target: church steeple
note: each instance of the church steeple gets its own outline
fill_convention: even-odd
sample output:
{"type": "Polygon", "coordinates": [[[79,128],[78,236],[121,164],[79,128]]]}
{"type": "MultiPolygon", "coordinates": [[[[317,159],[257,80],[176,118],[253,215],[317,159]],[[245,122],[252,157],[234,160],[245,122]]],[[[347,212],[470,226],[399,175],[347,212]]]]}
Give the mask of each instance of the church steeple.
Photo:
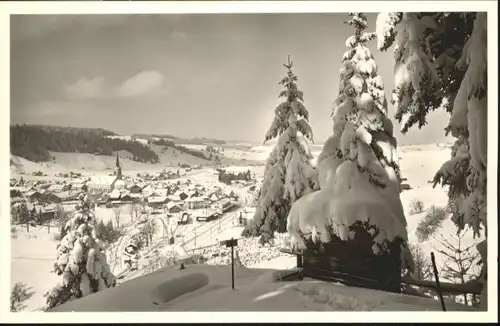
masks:
{"type": "Polygon", "coordinates": [[[118,152],[116,155],[116,169],[117,179],[120,180],[122,179],[122,172],[119,160],[118,152]]]}

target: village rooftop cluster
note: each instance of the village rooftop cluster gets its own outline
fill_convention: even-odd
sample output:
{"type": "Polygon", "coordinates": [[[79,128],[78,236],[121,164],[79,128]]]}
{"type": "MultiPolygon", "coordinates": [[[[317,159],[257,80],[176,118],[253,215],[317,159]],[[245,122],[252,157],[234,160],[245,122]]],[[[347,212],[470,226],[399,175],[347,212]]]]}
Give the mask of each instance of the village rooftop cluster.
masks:
{"type": "MultiPolygon", "coordinates": [[[[117,167],[113,174],[106,176],[83,176],[79,173],[70,172],[65,174],[57,173],[57,177],[67,178],[71,180],[26,180],[22,177],[18,179],[13,178],[10,182],[10,192],[12,209],[25,203],[30,213],[30,221],[41,225],[55,218],[57,206],[61,205],[66,213],[72,212],[81,194],[87,194],[94,205],[109,208],[118,207],[125,204],[140,203],[145,213],[158,214],[165,214],[170,218],[177,218],[179,224],[187,224],[190,220],[203,221],[220,216],[226,209],[239,200],[238,196],[233,189],[234,185],[241,187],[248,187],[250,192],[255,192],[257,187],[255,178],[250,181],[234,180],[231,186],[218,182],[207,184],[196,183],[189,178],[189,174],[199,169],[190,167],[180,168],[176,172],[164,171],[155,174],[145,173],[138,173],[135,177],[123,176],[117,159],[117,167]]],[[[33,175],[44,177],[43,173],[34,172],[33,175]]],[[[219,174],[214,169],[208,173],[219,174]]]]}

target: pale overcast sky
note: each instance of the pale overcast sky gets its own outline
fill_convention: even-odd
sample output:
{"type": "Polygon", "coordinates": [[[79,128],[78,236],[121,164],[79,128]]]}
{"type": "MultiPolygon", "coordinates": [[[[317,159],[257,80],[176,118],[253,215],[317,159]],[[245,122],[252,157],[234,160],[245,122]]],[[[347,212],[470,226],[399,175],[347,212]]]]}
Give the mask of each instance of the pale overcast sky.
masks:
{"type": "MultiPolygon", "coordinates": [[[[352,33],[352,29],[342,22],[347,19],[346,14],[262,14],[178,15],[69,15],[11,16],[11,123],[33,123],[85,127],[102,127],[121,134],[142,133],[166,133],[184,137],[211,137],[229,140],[263,141],[265,133],[272,121],[275,107],[280,103],[278,82],[287,72],[282,65],[290,54],[295,64],[294,72],[299,78],[298,85],[303,91],[316,142],[321,143],[331,135],[332,125],[330,111],[338,90],[340,62],[345,49],[345,41],[352,33]]],[[[396,134],[399,144],[418,144],[443,141],[448,114],[444,112],[435,112],[430,118],[424,132],[413,131],[406,135],[396,134]]],[[[389,97],[394,84],[392,75],[393,65],[392,49],[385,53],[376,51],[374,40],[371,46],[389,97]]],[[[369,28],[374,31],[375,13],[369,16],[369,28]]],[[[393,111],[391,105],[389,111],[392,119],[393,111]]]]}

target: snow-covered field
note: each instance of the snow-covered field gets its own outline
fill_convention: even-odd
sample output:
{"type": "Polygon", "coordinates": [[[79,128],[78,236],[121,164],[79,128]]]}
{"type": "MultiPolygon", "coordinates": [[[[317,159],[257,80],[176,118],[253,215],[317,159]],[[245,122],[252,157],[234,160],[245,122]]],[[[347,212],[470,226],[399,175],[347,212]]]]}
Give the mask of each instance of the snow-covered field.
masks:
{"type": "Polygon", "coordinates": [[[57,283],[61,279],[56,274],[52,273],[54,262],[56,258],[56,248],[57,242],[53,241],[53,237],[58,231],[57,227],[51,228],[49,233],[46,227],[30,227],[29,232],[26,232],[26,227],[16,226],[16,236],[11,241],[11,261],[10,265],[11,271],[11,277],[10,286],[12,287],[17,282],[22,282],[32,287],[33,296],[25,302],[28,311],[41,307],[45,304],[44,292],[57,283]]]}
{"type": "MultiPolygon", "coordinates": [[[[236,273],[237,277],[237,291],[233,292],[227,287],[228,267],[191,267],[186,271],[180,272],[170,270],[135,279],[124,283],[118,287],[74,302],[60,309],[90,310],[113,309],[142,311],[169,310],[288,310],[440,310],[438,302],[417,298],[360,289],[353,289],[331,284],[318,285],[316,281],[305,281],[301,283],[280,283],[266,282],[253,284],[257,280],[262,280],[262,269],[285,269],[294,266],[296,260],[292,257],[281,257],[268,261],[263,261],[256,265],[259,269],[238,269],[236,273]],[[176,278],[180,281],[185,274],[193,274],[194,283],[204,284],[203,288],[168,302],[155,305],[147,298],[159,283],[176,278]],[[134,295],[121,295],[121,291],[134,291],[134,295]],[[141,296],[145,297],[143,301],[136,299],[141,296]],[[209,300],[215,296],[218,300],[209,300]]],[[[425,215],[425,209],[433,205],[443,207],[447,202],[446,190],[440,187],[432,188],[432,184],[426,182],[432,178],[439,167],[450,155],[450,148],[434,145],[399,147],[401,169],[403,175],[412,189],[403,192],[401,196],[408,223],[410,241],[416,241],[414,232],[419,222],[425,215]],[[424,206],[424,214],[409,215],[410,202],[415,199],[423,200],[424,206]]],[[[30,239],[23,228],[18,227],[17,238],[12,239],[11,284],[20,281],[32,286],[36,293],[31,299],[26,302],[29,311],[38,308],[44,304],[43,292],[55,284],[60,278],[50,273],[55,257],[56,242],[51,239],[56,230],[54,228],[49,235],[46,228],[30,229],[30,239]]],[[[219,239],[238,233],[241,230],[231,230],[231,221],[229,217],[223,222],[229,229],[221,235],[213,230],[218,228],[207,227],[199,230],[198,239],[208,245],[219,239]]],[[[194,171],[189,177],[195,182],[204,184],[217,182],[217,177],[211,168],[194,171]]],[[[105,221],[114,218],[113,210],[98,207],[95,214],[105,221]]],[[[243,171],[249,168],[258,178],[262,176],[264,167],[229,167],[233,171],[243,171]]],[[[25,171],[42,170],[39,164],[19,159],[25,171]]],[[[428,254],[437,249],[438,243],[432,240],[420,244],[428,254]]],[[[446,235],[454,230],[451,221],[445,221],[440,231],[446,235]]],[[[125,206],[120,218],[122,224],[130,223],[130,216],[125,206]]],[[[260,152],[247,151],[256,159],[272,146],[259,148],[260,152]]],[[[46,166],[47,172],[59,172],[60,165],[46,166]]],[[[438,267],[444,264],[440,254],[436,254],[438,267]]],[[[314,155],[319,154],[320,147],[311,149],[314,155]]],[[[75,162],[65,161],[65,165],[71,167],[75,162]]],[[[91,160],[103,160],[103,157],[95,157],[91,160]]],[[[67,155],[61,155],[56,160],[61,160],[67,155]]],[[[458,305],[455,309],[467,309],[458,305]]],[[[79,164],[91,163],[82,160],[79,164]]],[[[94,172],[89,167],[85,172],[94,172]]]]}

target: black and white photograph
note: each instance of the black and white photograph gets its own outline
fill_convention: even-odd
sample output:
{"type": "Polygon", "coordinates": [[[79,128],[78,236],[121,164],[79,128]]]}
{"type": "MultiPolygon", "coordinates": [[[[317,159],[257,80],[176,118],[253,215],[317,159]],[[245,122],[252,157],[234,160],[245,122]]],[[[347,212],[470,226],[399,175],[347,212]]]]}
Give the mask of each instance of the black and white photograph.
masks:
{"type": "MultiPolygon", "coordinates": [[[[497,96],[497,4],[491,1],[451,2],[426,6],[394,2],[330,1],[276,1],[273,10],[262,1],[234,4],[210,1],[165,7],[161,4],[89,3],[89,10],[65,9],[64,4],[44,10],[42,1],[33,7],[0,3],[3,44],[1,56],[5,168],[2,174],[2,254],[5,265],[1,272],[3,320],[57,320],[66,313],[181,313],[194,322],[192,312],[205,312],[199,321],[246,322],[246,313],[283,313],[290,316],[316,312],[344,313],[322,321],[349,321],[359,312],[399,313],[407,318],[452,321],[454,312],[468,312],[460,320],[498,321],[497,178],[498,101],[497,96]],[[488,82],[493,89],[488,99],[488,82]]],[[[148,314],[133,314],[127,321],[146,322],[148,314]]],[[[273,319],[261,315],[259,321],[280,321],[273,319]]]]}

